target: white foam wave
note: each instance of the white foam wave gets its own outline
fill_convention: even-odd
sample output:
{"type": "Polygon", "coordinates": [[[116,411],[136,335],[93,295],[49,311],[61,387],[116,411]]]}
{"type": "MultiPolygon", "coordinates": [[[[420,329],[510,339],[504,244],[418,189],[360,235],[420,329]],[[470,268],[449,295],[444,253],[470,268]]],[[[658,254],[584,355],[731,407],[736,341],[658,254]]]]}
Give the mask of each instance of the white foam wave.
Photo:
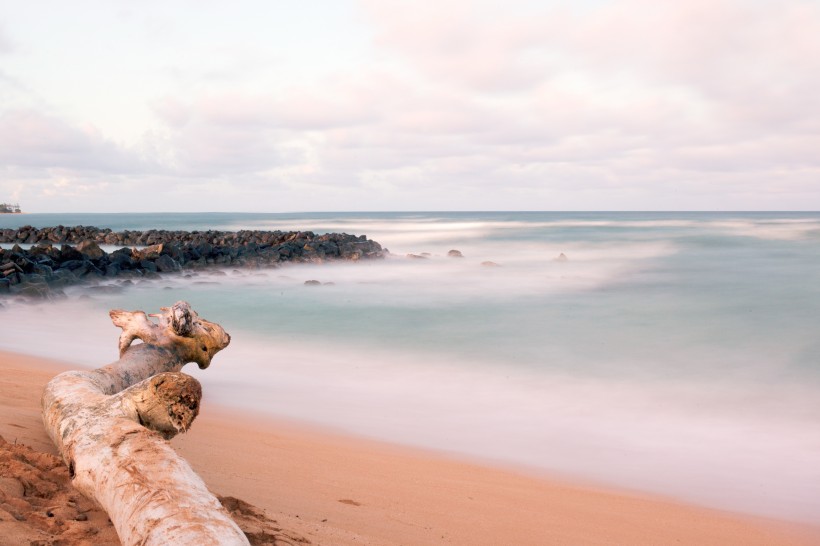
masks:
{"type": "MultiPolygon", "coordinates": [[[[560,219],[527,221],[521,220],[460,220],[449,217],[411,217],[391,219],[371,218],[307,218],[280,220],[258,220],[231,228],[244,229],[251,227],[258,229],[305,230],[320,232],[343,232],[366,235],[394,251],[411,252],[410,248],[441,243],[464,244],[490,236],[502,237],[520,230],[570,230],[564,237],[572,238],[571,230],[592,228],[619,230],[627,229],[648,234],[657,228],[675,229],[690,233],[707,234],[714,233],[735,236],[752,237],[767,240],[797,240],[818,235],[820,231],[820,221],[815,218],[762,218],[690,219],[560,219]]],[[[619,234],[612,237],[630,238],[630,234],[619,234]]]]}
{"type": "Polygon", "coordinates": [[[590,290],[612,283],[624,281],[654,264],[656,260],[677,251],[673,245],[657,243],[639,243],[598,245],[577,243],[558,246],[537,243],[465,245],[465,258],[453,258],[443,254],[433,254],[423,259],[392,255],[383,260],[352,263],[328,263],[318,267],[314,264],[288,264],[275,270],[228,270],[228,274],[204,271],[193,273],[191,277],[166,277],[155,282],[162,285],[182,287],[198,284],[212,283],[228,287],[239,286],[273,290],[301,290],[305,281],[312,280],[332,284],[334,289],[322,291],[319,297],[342,302],[349,298],[366,299],[376,304],[393,305],[398,303],[409,306],[447,304],[479,298],[486,301],[590,290]],[[563,254],[567,261],[557,259],[563,254]]]}

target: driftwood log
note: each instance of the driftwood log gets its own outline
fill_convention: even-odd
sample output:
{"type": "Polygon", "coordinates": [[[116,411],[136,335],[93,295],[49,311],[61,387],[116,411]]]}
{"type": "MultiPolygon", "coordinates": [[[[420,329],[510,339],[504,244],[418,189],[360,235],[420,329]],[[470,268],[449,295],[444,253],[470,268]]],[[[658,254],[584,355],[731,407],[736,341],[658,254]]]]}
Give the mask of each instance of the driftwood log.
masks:
{"type": "Polygon", "coordinates": [[[69,371],[56,376],[46,387],[43,397],[43,415],[47,431],[68,466],[73,485],[85,495],[96,500],[109,515],[123,545],[248,545],[247,538],[199,477],[166,441],[173,436],[188,429],[198,413],[202,394],[199,381],[179,371],[186,363],[195,362],[203,369],[208,367],[214,355],[229,344],[230,337],[219,325],[199,318],[186,302],[178,302],[157,315],[158,323],[153,322],[144,312],[113,310],[110,315],[114,324],[122,329],[119,341],[120,360],[93,371],[69,371]],[[138,338],[142,343],[131,344],[138,338]]]}

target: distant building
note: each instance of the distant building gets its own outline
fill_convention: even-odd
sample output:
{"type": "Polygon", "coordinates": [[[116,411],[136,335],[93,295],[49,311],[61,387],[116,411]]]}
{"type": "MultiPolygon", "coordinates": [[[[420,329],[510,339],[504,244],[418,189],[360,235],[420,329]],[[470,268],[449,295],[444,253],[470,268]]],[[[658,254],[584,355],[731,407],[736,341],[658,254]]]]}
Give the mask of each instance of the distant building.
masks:
{"type": "Polygon", "coordinates": [[[0,213],[21,213],[21,210],[19,204],[0,203],[0,213]]]}

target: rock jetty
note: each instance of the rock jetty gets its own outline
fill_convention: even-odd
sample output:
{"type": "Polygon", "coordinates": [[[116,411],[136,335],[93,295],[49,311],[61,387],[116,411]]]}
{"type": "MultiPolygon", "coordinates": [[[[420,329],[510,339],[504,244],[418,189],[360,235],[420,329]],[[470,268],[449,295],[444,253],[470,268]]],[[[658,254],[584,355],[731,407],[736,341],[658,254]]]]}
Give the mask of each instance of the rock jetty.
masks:
{"type": "Polygon", "coordinates": [[[361,236],[334,233],[318,235],[310,231],[296,232],[243,230],[235,232],[219,231],[176,231],[158,230],[114,232],[110,229],[88,226],[36,228],[26,225],[18,229],[0,229],[0,243],[15,244],[11,249],[0,249],[0,294],[16,294],[42,298],[57,293],[65,286],[109,278],[151,278],[159,274],[213,267],[274,267],[284,262],[316,262],[382,258],[386,252],[378,243],[361,236]],[[123,247],[108,254],[99,245],[123,247]],[[19,244],[34,245],[23,250],[19,244]]]}

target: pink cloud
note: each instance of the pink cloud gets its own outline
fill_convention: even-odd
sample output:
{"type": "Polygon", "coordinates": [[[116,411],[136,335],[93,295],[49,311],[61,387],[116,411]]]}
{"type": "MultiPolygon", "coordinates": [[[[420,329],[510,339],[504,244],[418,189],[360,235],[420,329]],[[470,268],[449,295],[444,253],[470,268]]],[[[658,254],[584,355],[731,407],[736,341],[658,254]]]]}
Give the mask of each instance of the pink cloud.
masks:
{"type": "Polygon", "coordinates": [[[336,80],[328,82],[317,91],[313,89],[293,88],[274,94],[251,93],[236,91],[205,95],[194,100],[187,111],[206,123],[218,126],[230,126],[261,127],[296,130],[324,130],[336,127],[365,124],[378,117],[378,100],[373,100],[374,80],[364,85],[359,80],[336,80]]]}
{"type": "MultiPolygon", "coordinates": [[[[810,2],[747,2],[739,0],[697,0],[673,3],[644,0],[614,0],[576,11],[545,5],[526,14],[516,12],[514,2],[504,9],[481,2],[449,0],[423,6],[399,2],[366,0],[361,2],[377,28],[377,45],[389,54],[392,61],[413,67],[427,82],[457,86],[474,95],[493,96],[514,93],[525,101],[533,90],[580,81],[604,103],[611,88],[626,81],[643,96],[661,97],[682,92],[722,116],[727,123],[750,123],[767,126],[805,122],[805,110],[818,111],[820,101],[820,6],[810,2]]],[[[567,87],[569,93],[580,91],[567,87]]]]}
{"type": "Polygon", "coordinates": [[[181,128],[189,121],[190,117],[189,108],[180,101],[172,97],[163,97],[163,98],[150,101],[150,105],[155,114],[164,122],[170,126],[176,128],[181,128]]]}
{"type": "Polygon", "coordinates": [[[658,3],[647,0],[616,0],[578,11],[548,7],[525,14],[514,10],[487,9],[487,3],[445,0],[435,5],[367,1],[364,6],[376,27],[377,67],[329,77],[320,84],[252,93],[239,90],[157,102],[154,110],[168,125],[177,171],[188,175],[259,174],[285,168],[292,184],[357,186],[377,178],[384,187],[398,188],[410,183],[443,188],[519,188],[549,196],[549,189],[616,192],[618,187],[639,193],[691,192],[693,202],[708,189],[723,184],[766,189],[767,181],[794,177],[796,187],[820,173],[815,134],[820,130],[820,12],[809,3],[747,3],[731,0],[658,3]]]}
{"type": "Polygon", "coordinates": [[[73,125],[59,118],[31,110],[18,109],[6,111],[0,115],[0,160],[5,164],[46,169],[53,168],[65,168],[104,172],[136,172],[144,169],[145,165],[137,155],[104,138],[97,129],[90,125],[82,126],[73,125]]]}
{"type": "Polygon", "coordinates": [[[537,42],[541,33],[549,30],[533,20],[506,15],[505,11],[496,9],[489,12],[481,8],[487,3],[475,2],[449,1],[427,4],[367,0],[362,3],[378,29],[377,46],[397,53],[423,74],[477,90],[504,91],[529,87],[544,78],[546,66],[530,63],[524,54],[537,42]]]}

